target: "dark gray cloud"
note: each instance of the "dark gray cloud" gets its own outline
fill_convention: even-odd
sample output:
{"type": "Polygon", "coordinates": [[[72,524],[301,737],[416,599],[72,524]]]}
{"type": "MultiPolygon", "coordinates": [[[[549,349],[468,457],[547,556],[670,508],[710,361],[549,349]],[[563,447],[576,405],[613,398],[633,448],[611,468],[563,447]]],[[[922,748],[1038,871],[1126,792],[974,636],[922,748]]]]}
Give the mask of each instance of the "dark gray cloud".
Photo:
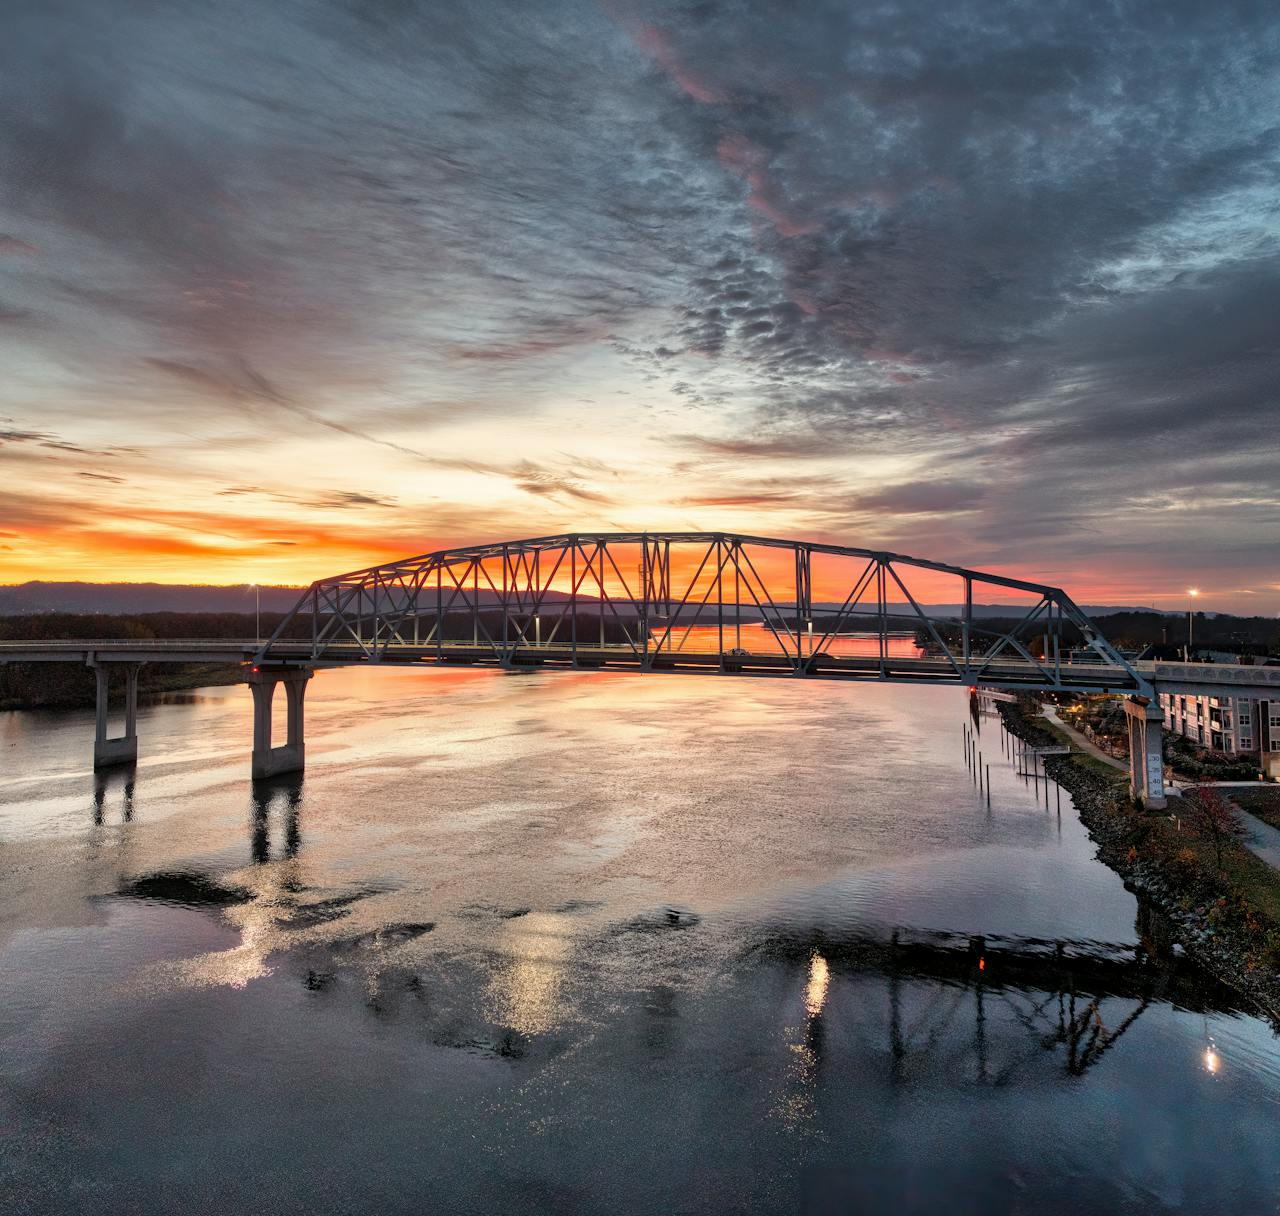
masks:
{"type": "Polygon", "coordinates": [[[623,23],[645,35],[672,87],[688,96],[690,144],[738,179],[754,232],[708,256],[664,342],[698,355],[753,413],[748,435],[703,433],[691,441],[704,452],[748,460],[847,452],[853,469],[863,454],[927,455],[931,479],[815,505],[815,520],[836,531],[876,529],[889,539],[938,546],[937,523],[918,528],[910,517],[929,509],[964,511],[947,540],[975,560],[1006,561],[1167,544],[1187,560],[1228,567],[1246,550],[1263,562],[1275,557],[1277,467],[1255,457],[1276,449],[1280,216],[1274,189],[1280,162],[1280,14],[1268,4],[929,4],[901,1],[884,6],[628,4],[623,23]]]}
{"type": "MultiPolygon", "coordinates": [[[[1167,551],[1240,580],[1276,553],[1276,373],[1280,355],[1280,13],[1272,3],[1147,0],[788,2],[781,0],[609,0],[608,4],[306,0],[286,5],[14,0],[0,45],[0,338],[27,361],[6,388],[9,452],[98,450],[39,411],[82,391],[82,418],[97,418],[99,385],[132,402],[120,430],[142,433],[187,412],[271,444],[321,429],[442,474],[477,473],[576,517],[639,512],[607,461],[568,454],[580,431],[602,437],[648,411],[649,456],[674,477],[668,501],[706,513],[742,507],[806,518],[816,532],[987,563],[1065,562],[1167,551]],[[493,417],[511,425],[496,448],[443,451],[433,437],[493,417]],[[561,456],[525,450],[544,418],[561,456]]],[[[379,494],[335,489],[299,495],[314,506],[342,509],[405,506],[379,494]]],[[[439,519],[464,520],[467,503],[435,503],[439,519]]]]}
{"type": "Polygon", "coordinates": [[[936,478],[928,481],[887,486],[875,492],[856,496],[849,505],[852,509],[901,515],[936,514],[977,510],[988,488],[978,482],[955,479],[936,478]]]}

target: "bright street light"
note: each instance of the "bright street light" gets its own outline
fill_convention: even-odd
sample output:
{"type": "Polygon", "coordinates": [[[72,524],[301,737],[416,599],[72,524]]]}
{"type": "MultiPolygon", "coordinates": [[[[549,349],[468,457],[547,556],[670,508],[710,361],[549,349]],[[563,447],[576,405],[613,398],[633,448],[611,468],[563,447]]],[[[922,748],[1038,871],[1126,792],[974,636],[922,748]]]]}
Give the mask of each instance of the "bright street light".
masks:
{"type": "Polygon", "coordinates": [[[1198,588],[1188,588],[1189,599],[1188,614],[1188,638],[1187,651],[1184,659],[1189,662],[1191,653],[1193,648],[1193,601],[1198,596],[1199,592],[1198,588]]]}

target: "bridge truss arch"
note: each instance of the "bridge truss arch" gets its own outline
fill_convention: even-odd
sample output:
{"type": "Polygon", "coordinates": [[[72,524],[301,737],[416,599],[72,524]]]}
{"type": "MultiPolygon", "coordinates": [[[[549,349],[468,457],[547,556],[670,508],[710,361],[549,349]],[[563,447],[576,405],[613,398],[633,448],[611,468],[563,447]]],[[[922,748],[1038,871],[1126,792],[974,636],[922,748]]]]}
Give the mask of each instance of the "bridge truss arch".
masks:
{"type": "Polygon", "coordinates": [[[315,581],[255,656],[258,665],[443,664],[719,673],[1149,693],[1148,685],[1063,589],[884,551],[729,533],[590,531],[446,549],[315,581]]]}

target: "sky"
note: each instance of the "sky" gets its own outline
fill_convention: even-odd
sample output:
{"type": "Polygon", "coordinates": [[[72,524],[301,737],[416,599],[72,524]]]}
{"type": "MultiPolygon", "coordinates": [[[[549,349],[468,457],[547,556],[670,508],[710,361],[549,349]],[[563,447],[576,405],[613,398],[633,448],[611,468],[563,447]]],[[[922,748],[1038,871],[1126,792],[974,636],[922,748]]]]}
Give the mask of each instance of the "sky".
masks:
{"type": "Polygon", "coordinates": [[[1280,612],[1280,9],[1273,3],[926,0],[646,3],[629,0],[253,0],[6,0],[0,67],[0,579],[296,583],[447,545],[593,529],[734,531],[882,548],[1066,587],[1078,601],[1181,607],[1194,584],[1206,610],[1280,612]]]}

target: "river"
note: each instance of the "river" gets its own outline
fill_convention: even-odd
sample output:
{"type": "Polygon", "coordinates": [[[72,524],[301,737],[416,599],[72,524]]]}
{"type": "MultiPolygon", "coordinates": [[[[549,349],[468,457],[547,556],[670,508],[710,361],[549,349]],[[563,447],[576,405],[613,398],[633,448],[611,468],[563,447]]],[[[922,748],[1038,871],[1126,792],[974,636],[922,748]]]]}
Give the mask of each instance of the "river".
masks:
{"type": "Polygon", "coordinates": [[[319,673],[307,694],[308,773],[255,790],[248,781],[249,695],[237,686],[173,696],[142,709],[137,771],[90,776],[91,714],[0,714],[0,1206],[9,1213],[324,1213],[1269,1212],[1280,1194],[1280,1046],[1272,1030],[1182,963],[1153,964],[1138,948],[1136,899],[1098,861],[1065,793],[1025,783],[1002,753],[996,721],[981,723],[991,800],[974,788],[961,745],[969,704],[961,690],[679,676],[346,670],[319,673]]]}

